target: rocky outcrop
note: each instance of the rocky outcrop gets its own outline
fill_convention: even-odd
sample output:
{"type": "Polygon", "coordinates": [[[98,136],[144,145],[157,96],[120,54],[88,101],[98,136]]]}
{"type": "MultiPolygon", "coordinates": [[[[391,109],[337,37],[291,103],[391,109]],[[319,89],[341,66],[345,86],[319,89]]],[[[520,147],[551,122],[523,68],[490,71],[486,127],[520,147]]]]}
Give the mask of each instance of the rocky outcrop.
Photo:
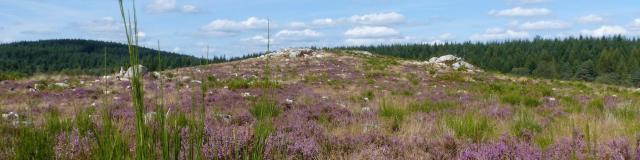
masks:
{"type": "Polygon", "coordinates": [[[430,58],[428,61],[418,62],[413,61],[408,63],[419,65],[424,65],[432,67],[438,71],[440,72],[447,71],[456,71],[477,72],[481,72],[481,70],[473,65],[465,61],[461,58],[453,55],[445,55],[443,56],[430,58]]]}
{"type": "MultiPolygon", "coordinates": [[[[137,70],[140,76],[142,76],[146,75],[148,71],[146,67],[142,65],[137,65],[135,69],[137,70]]],[[[129,67],[126,72],[123,76],[123,77],[128,79],[132,78],[134,73],[134,69],[133,67],[129,67]]]]}
{"type": "Polygon", "coordinates": [[[303,58],[312,57],[321,57],[326,56],[326,53],[321,50],[314,49],[308,48],[287,48],[271,53],[270,53],[260,56],[260,58],[275,57],[293,58],[300,57],[305,57],[303,58]]]}

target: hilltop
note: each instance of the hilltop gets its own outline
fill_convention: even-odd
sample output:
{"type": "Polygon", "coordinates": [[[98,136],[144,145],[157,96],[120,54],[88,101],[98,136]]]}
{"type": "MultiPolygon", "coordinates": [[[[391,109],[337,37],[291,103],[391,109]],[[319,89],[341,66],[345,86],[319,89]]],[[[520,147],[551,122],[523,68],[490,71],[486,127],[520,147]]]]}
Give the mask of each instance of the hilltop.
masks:
{"type": "MultiPolygon", "coordinates": [[[[205,159],[244,159],[247,152],[257,147],[256,140],[266,133],[263,158],[274,159],[559,159],[584,158],[605,159],[617,157],[635,157],[640,149],[634,143],[640,130],[638,110],[640,106],[640,89],[584,82],[542,79],[507,75],[485,70],[452,55],[431,58],[427,61],[417,61],[373,54],[363,51],[294,49],[268,54],[260,57],[231,62],[173,69],[146,75],[144,79],[145,101],[145,123],[156,124],[154,116],[159,114],[174,117],[191,126],[195,115],[201,113],[205,116],[201,151],[205,159]],[[155,113],[154,108],[161,102],[169,109],[166,113],[155,113]],[[260,123],[267,119],[271,123],[260,123]]],[[[16,81],[4,81],[0,83],[0,112],[8,116],[0,122],[3,133],[1,141],[10,142],[0,146],[0,157],[11,157],[12,148],[19,148],[21,144],[12,129],[23,124],[46,124],[53,110],[62,117],[88,117],[84,119],[62,118],[61,123],[69,125],[72,129],[61,131],[58,136],[51,145],[62,159],[83,159],[91,157],[91,149],[95,147],[91,134],[84,134],[80,124],[102,125],[97,110],[109,108],[123,142],[134,143],[134,114],[130,96],[130,82],[109,77],[87,76],[65,76],[47,77],[39,76],[16,81]],[[21,118],[10,118],[15,114],[21,118]]],[[[193,135],[184,128],[178,132],[184,141],[178,146],[188,146],[193,135]]],[[[181,147],[179,156],[185,159],[188,147],[181,147]]],[[[134,145],[126,143],[131,150],[134,145]]]]}
{"type": "MultiPolygon", "coordinates": [[[[110,73],[117,71],[122,67],[127,67],[129,57],[127,45],[119,43],[92,40],[70,39],[60,39],[58,40],[48,40],[30,41],[0,44],[0,80],[7,79],[12,79],[12,77],[2,75],[30,75],[36,73],[44,73],[83,74],[98,75],[104,73],[105,59],[110,73]]],[[[201,64],[206,60],[195,57],[176,53],[157,50],[140,46],[140,58],[143,64],[151,70],[157,70],[158,62],[158,54],[161,55],[163,68],[167,69],[190,66],[201,64]]],[[[209,62],[221,62],[228,60],[222,57],[213,57],[209,62]]]]}

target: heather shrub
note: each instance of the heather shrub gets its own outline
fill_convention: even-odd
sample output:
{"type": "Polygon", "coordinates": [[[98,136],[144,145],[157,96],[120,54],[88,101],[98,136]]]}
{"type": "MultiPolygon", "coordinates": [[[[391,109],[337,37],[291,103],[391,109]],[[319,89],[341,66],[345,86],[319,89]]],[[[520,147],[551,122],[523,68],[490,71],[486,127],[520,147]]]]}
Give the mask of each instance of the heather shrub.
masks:
{"type": "Polygon", "coordinates": [[[427,113],[437,111],[443,110],[455,107],[457,104],[453,103],[455,102],[445,101],[441,101],[435,102],[428,100],[424,100],[426,101],[418,102],[417,102],[409,104],[409,109],[414,112],[423,112],[427,113]]]}
{"type": "Polygon", "coordinates": [[[445,118],[445,124],[453,131],[455,136],[459,138],[464,138],[469,139],[474,142],[481,142],[489,138],[493,133],[495,129],[493,122],[489,118],[471,113],[468,113],[462,116],[450,116],[445,118]]]}

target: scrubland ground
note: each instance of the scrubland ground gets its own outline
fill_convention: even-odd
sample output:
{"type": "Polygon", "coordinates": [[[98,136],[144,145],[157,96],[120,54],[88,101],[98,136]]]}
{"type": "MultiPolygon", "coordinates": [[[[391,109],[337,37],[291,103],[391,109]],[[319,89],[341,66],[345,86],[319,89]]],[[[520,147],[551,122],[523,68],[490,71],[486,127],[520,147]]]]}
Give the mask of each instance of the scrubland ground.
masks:
{"type": "MultiPolygon", "coordinates": [[[[640,93],[629,88],[589,83],[516,77],[487,72],[436,69],[431,66],[395,58],[333,50],[318,55],[302,57],[276,56],[165,71],[160,74],[150,74],[144,77],[145,122],[150,128],[148,133],[155,143],[146,144],[157,151],[152,156],[185,159],[517,159],[631,159],[640,156],[639,140],[640,126],[640,93]],[[164,111],[158,114],[157,106],[164,106],[164,111]],[[172,149],[171,155],[166,155],[165,148],[172,149]],[[162,130],[171,130],[166,135],[162,130]],[[164,147],[170,144],[178,147],[164,147]]],[[[134,110],[131,101],[129,82],[99,77],[36,76],[25,80],[0,82],[0,112],[5,115],[0,124],[0,159],[19,159],[35,155],[59,159],[132,158],[135,148],[134,110]]]]}

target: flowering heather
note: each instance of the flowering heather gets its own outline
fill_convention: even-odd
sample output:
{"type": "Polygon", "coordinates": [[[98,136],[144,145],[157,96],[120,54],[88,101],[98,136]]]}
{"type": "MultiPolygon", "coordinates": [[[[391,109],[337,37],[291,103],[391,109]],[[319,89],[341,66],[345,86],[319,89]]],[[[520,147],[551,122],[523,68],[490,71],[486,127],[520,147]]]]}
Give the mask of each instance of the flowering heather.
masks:
{"type": "Polygon", "coordinates": [[[581,89],[563,82],[515,77],[493,73],[449,73],[458,71],[429,72],[429,67],[414,64],[392,63],[393,59],[379,60],[391,65],[372,64],[370,59],[360,55],[327,52],[321,57],[271,57],[267,67],[266,58],[255,58],[241,61],[162,71],[159,80],[147,75],[141,78],[144,88],[143,106],[133,107],[131,94],[133,81],[107,79],[107,87],[103,87],[105,81],[100,77],[64,77],[50,81],[60,82],[73,79],[84,81],[84,85],[52,90],[35,90],[29,91],[27,87],[39,81],[35,79],[1,82],[0,89],[18,88],[11,92],[0,92],[0,113],[9,116],[9,112],[15,112],[21,117],[16,120],[7,118],[0,119],[0,139],[11,143],[0,144],[0,156],[13,158],[20,149],[20,141],[24,141],[17,131],[21,127],[32,127],[55,144],[53,156],[41,159],[92,159],[97,157],[98,140],[107,122],[114,124],[111,132],[119,132],[124,150],[122,157],[132,159],[137,158],[137,150],[143,147],[147,149],[147,159],[187,159],[199,157],[205,159],[471,159],[637,159],[640,154],[636,134],[640,133],[637,108],[640,103],[640,95],[626,90],[611,91],[610,86],[586,83],[593,92],[580,92],[581,89]],[[62,118],[72,120],[79,110],[93,109],[83,126],[93,126],[97,130],[88,130],[86,136],[79,135],[80,126],[72,121],[65,127],[65,132],[50,134],[45,130],[47,112],[58,109],[62,118]],[[385,110],[381,108],[383,97],[404,119],[391,124],[388,117],[381,116],[385,110]],[[528,105],[521,101],[504,101],[503,97],[509,96],[537,101],[528,105]],[[137,130],[136,109],[140,109],[143,129],[137,130]],[[144,134],[142,147],[136,139],[138,133],[144,134]],[[529,118],[520,121],[517,113],[526,113],[529,118]],[[238,80],[234,87],[229,87],[230,80],[238,80]],[[267,103],[256,105],[263,98],[267,103]]]}

